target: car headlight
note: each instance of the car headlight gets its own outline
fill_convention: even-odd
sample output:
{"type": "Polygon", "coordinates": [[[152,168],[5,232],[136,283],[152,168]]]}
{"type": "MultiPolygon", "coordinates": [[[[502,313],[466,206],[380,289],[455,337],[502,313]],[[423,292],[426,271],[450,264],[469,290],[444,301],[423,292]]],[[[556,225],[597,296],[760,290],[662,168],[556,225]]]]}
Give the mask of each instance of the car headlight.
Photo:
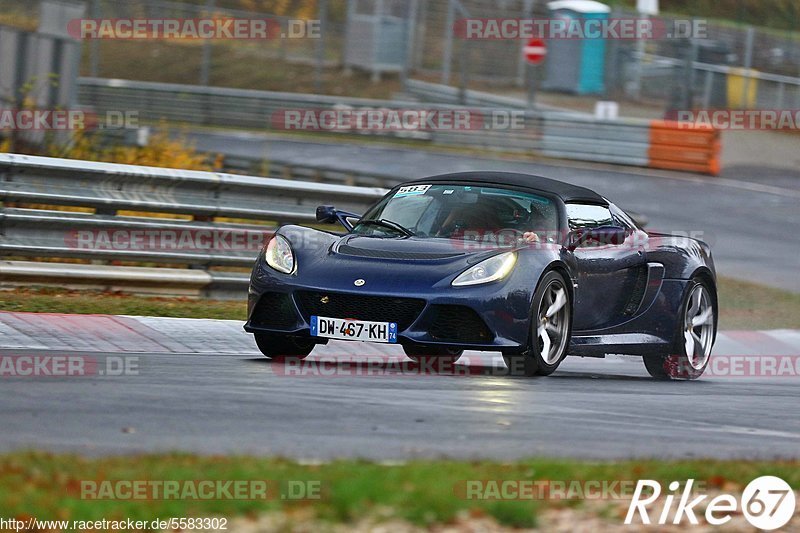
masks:
{"type": "Polygon", "coordinates": [[[276,234],[269,242],[265,251],[265,262],[272,268],[283,273],[290,274],[294,272],[296,265],[294,255],[289,242],[285,237],[276,234]]]}
{"type": "Polygon", "coordinates": [[[497,255],[483,261],[471,267],[458,276],[452,283],[453,286],[468,286],[492,282],[502,279],[512,271],[515,265],[517,258],[516,252],[509,252],[497,255]]]}

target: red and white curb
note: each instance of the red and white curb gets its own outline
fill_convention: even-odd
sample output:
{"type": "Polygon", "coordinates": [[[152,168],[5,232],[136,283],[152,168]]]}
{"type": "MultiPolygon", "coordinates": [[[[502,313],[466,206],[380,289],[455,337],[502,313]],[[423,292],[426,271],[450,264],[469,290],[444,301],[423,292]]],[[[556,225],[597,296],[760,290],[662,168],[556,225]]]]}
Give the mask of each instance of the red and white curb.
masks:
{"type": "MultiPolygon", "coordinates": [[[[0,350],[32,350],[109,353],[226,354],[259,354],[252,337],[244,331],[240,320],[223,320],[98,315],[0,312],[0,350]]],[[[800,356],[800,330],[785,330],[763,331],[729,331],[719,332],[713,354],[730,356],[800,356]]],[[[358,355],[403,355],[399,346],[358,343],[358,355]]],[[[332,341],[328,346],[318,348],[314,355],[352,354],[354,343],[332,341]]]]}

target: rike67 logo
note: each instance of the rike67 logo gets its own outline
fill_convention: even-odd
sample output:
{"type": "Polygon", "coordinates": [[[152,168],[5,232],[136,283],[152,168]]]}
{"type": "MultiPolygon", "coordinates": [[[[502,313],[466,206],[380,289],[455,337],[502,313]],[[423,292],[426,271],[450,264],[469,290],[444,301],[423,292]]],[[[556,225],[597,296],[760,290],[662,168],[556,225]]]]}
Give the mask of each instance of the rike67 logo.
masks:
{"type": "MultiPolygon", "coordinates": [[[[704,519],[709,525],[718,526],[728,523],[734,514],[743,514],[747,521],[755,528],[766,531],[771,531],[783,527],[791,520],[795,512],[796,500],[793,490],[783,479],[773,476],[762,476],[750,482],[743,491],[740,500],[729,494],[721,494],[705,503],[704,519]]],[[[668,485],[669,493],[662,499],[662,487],[659,482],[651,480],[640,480],[637,484],[624,523],[628,525],[636,523],[665,525],[669,523],[676,525],[684,523],[684,519],[694,526],[699,524],[696,512],[709,495],[698,495],[691,493],[695,481],[689,478],[679,495],[681,485],[677,480],[668,485]]]]}

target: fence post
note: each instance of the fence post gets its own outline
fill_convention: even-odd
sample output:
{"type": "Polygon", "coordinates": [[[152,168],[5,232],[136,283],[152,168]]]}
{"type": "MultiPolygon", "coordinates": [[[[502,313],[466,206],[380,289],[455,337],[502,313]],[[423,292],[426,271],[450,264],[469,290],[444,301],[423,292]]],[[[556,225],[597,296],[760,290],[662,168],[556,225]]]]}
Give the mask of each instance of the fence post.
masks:
{"type": "Polygon", "coordinates": [[[711,105],[711,100],[713,88],[713,82],[715,73],[710,70],[706,70],[705,82],[704,83],[703,106],[704,109],[709,109],[711,105]]]}
{"type": "Polygon", "coordinates": [[[407,19],[406,44],[405,56],[401,73],[401,78],[402,90],[405,91],[410,69],[412,66],[414,51],[414,41],[416,33],[416,26],[418,14],[418,0],[411,0],[407,19]]]}
{"type": "Polygon", "coordinates": [[[783,109],[784,100],[785,92],[785,85],[783,82],[779,82],[778,85],[778,95],[776,99],[777,101],[777,108],[779,109],[783,109]]]}
{"type": "Polygon", "coordinates": [[[751,74],[750,70],[752,66],[752,60],[755,32],[755,28],[751,26],[747,27],[744,62],[745,74],[744,72],[743,88],[740,105],[745,109],[748,107],[748,97],[751,78],[751,74]]]}
{"type": "MultiPolygon", "coordinates": [[[[519,87],[523,87],[525,84],[526,62],[523,51],[521,49],[518,54],[517,65],[517,72],[515,84],[519,87]]],[[[534,0],[524,0],[523,13],[525,17],[529,19],[533,18],[533,4],[534,0]]],[[[523,45],[524,47],[524,40],[523,45]]]]}
{"type": "Polygon", "coordinates": [[[696,61],[698,54],[698,44],[694,38],[690,38],[688,44],[688,50],[685,65],[686,70],[684,74],[685,85],[684,89],[683,102],[684,109],[688,110],[693,109],[695,78],[694,62],[696,61]]]}
{"type": "MultiPolygon", "coordinates": [[[[204,86],[208,86],[210,82],[210,72],[211,50],[212,43],[209,39],[205,39],[203,43],[200,76],[200,85],[204,86]]],[[[209,17],[213,16],[213,11],[215,7],[215,0],[206,0],[206,11],[205,16],[209,17]]]]}
{"type": "MultiPolygon", "coordinates": [[[[636,41],[635,62],[634,60],[635,70],[633,76],[634,78],[632,86],[633,90],[632,95],[634,99],[641,100],[643,70],[644,66],[643,64],[646,51],[646,42],[643,38],[639,38],[636,41]]],[[[650,16],[640,12],[639,14],[645,21],[649,21],[650,16]]]]}
{"type": "MultiPolygon", "coordinates": [[[[89,44],[90,58],[90,76],[95,78],[99,77],[99,55],[100,51],[99,46],[101,42],[97,39],[92,39],[89,44]]],[[[99,0],[92,0],[90,18],[97,19],[101,18],[99,0]]]]}
{"type": "Polygon", "coordinates": [[[318,17],[320,21],[320,32],[321,32],[316,44],[315,85],[315,90],[318,94],[322,92],[322,71],[325,53],[325,37],[328,29],[327,26],[327,20],[328,4],[327,0],[318,0],[318,17]]]}
{"type": "Polygon", "coordinates": [[[441,83],[447,86],[450,82],[452,53],[454,33],[453,35],[453,29],[455,14],[455,7],[454,2],[457,0],[448,0],[445,33],[444,51],[442,68],[441,83]]]}
{"type": "Polygon", "coordinates": [[[467,105],[467,92],[469,73],[469,66],[470,42],[466,40],[461,41],[460,54],[460,63],[459,94],[459,103],[462,105],[467,105]]]}
{"type": "Polygon", "coordinates": [[[429,12],[429,0],[419,0],[422,2],[421,11],[424,15],[422,17],[418,17],[419,20],[414,23],[419,25],[415,28],[417,35],[415,43],[419,43],[418,45],[413,47],[414,52],[412,61],[412,68],[416,69],[422,67],[422,59],[424,52],[424,45],[427,33],[427,20],[429,12]]]}

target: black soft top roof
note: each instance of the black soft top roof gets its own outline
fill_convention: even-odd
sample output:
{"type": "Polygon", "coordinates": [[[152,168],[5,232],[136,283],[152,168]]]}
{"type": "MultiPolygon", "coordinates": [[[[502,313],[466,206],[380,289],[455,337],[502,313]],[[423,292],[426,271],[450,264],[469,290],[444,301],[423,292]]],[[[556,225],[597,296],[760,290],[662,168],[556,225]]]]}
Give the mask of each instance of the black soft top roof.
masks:
{"type": "Polygon", "coordinates": [[[600,195],[589,189],[552,179],[534,175],[520,173],[491,171],[471,171],[445,174],[427,177],[411,181],[404,184],[443,182],[479,183],[483,185],[506,185],[538,192],[550,193],[560,198],[565,202],[584,202],[598,204],[603,204],[607,203],[600,195]]]}

